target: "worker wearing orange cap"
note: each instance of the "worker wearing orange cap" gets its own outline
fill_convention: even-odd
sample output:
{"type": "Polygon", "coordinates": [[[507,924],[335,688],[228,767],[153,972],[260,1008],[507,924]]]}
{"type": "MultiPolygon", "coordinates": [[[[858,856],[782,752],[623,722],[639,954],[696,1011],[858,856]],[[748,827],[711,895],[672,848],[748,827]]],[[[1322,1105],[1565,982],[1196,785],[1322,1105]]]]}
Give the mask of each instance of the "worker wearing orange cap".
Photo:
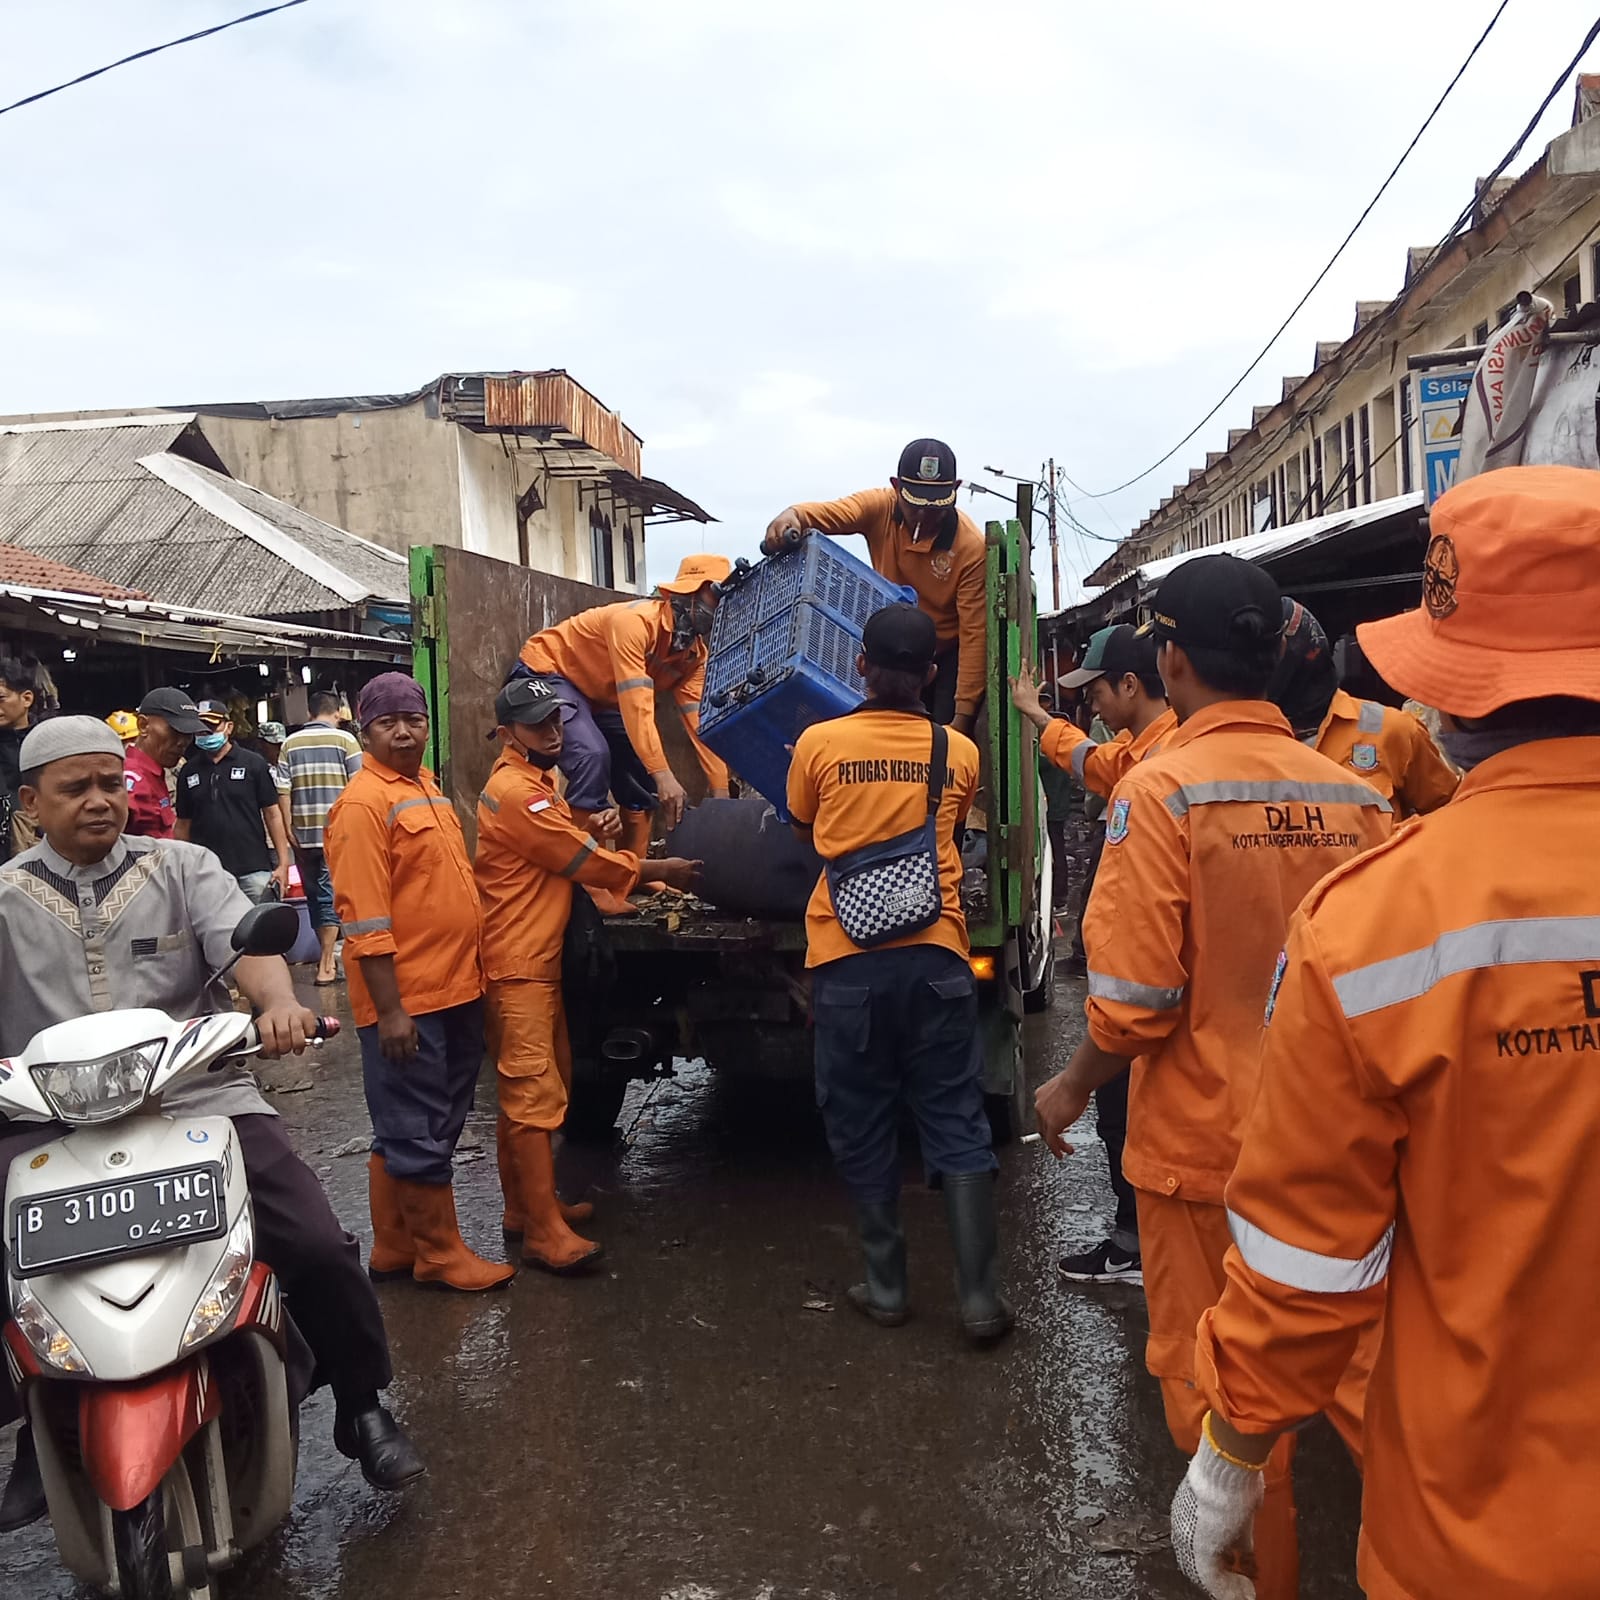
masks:
{"type": "MultiPolygon", "coordinates": [[[[657,690],[671,691],[694,743],[711,794],[728,795],[729,769],[698,739],[698,709],[703,687],[709,635],[723,582],[732,568],[726,556],[701,554],[684,559],[674,580],[658,584],[659,597],[592,608],[528,638],[510,675],[547,680],[562,699],[565,741],[560,766],[568,781],[567,800],[579,828],[615,803],[621,810],[621,847],[640,857],[648,853],[652,813],[659,808],[668,831],[681,819],[687,796],[664,753],[654,714],[657,690]]],[[[626,910],[626,902],[598,885],[589,890],[603,910],[626,910]]]]}
{"type": "Polygon", "coordinates": [[[1600,1306],[1594,1227],[1600,1194],[1600,879],[1593,870],[1600,814],[1600,472],[1546,466],[1504,468],[1463,481],[1433,506],[1420,609],[1357,628],[1367,659],[1395,689],[1442,709],[1447,753],[1466,773],[1453,800],[1325,880],[1294,915],[1269,1010],[1256,1097],[1226,1196],[1233,1239],[1221,1301],[1200,1319],[1196,1381],[1211,1414],[1173,1511],[1174,1544],[1184,1568],[1213,1596],[1249,1594],[1221,1566],[1248,1536],[1261,1495],[1259,1466],[1278,1435],[1325,1405],[1356,1342],[1385,1317],[1365,1412],[1365,1481],[1358,1578],[1371,1600],[1581,1600],[1598,1592],[1594,1526],[1595,1441],[1600,1435],[1600,1375],[1591,1356],[1600,1306]]]}
{"type": "Polygon", "coordinates": [[[1394,803],[1397,820],[1434,811],[1452,797],[1459,779],[1439,751],[1427,729],[1416,717],[1375,701],[1359,700],[1340,688],[1333,652],[1322,626],[1306,607],[1284,596],[1285,648],[1267,695],[1283,711],[1297,737],[1337,763],[1357,773],[1394,803]]]}
{"type": "MultiPolygon", "coordinates": [[[[1159,752],[1132,769],[1112,793],[1103,858],[1084,921],[1088,963],[1087,1035],[1064,1070],[1037,1093],[1040,1130],[1056,1154],[1096,1088],[1132,1064],[1124,1174],[1135,1187],[1149,1326],[1146,1367],[1160,1382],[1169,1431],[1185,1454],[1198,1447],[1204,1411],[1194,1388],[1195,1323],[1220,1294],[1229,1239],[1222,1195],[1238,1151],[1239,1130],[1255,1092],[1255,1046],[1276,957],[1293,908],[1328,871],[1389,836],[1390,804],[1372,788],[1296,742],[1283,715],[1262,698],[1281,650],[1281,594],[1262,568],[1226,554],[1191,558],[1164,578],[1152,601],[1158,667],[1179,724],[1159,752]]],[[[1263,1600],[1292,1600],[1298,1586],[1298,1555],[1290,1465],[1292,1442],[1286,1440],[1271,1460],[1257,1551],[1263,1600]]],[[[1336,1422],[1355,1440],[1360,1419],[1358,1376],[1336,1422]]]]}

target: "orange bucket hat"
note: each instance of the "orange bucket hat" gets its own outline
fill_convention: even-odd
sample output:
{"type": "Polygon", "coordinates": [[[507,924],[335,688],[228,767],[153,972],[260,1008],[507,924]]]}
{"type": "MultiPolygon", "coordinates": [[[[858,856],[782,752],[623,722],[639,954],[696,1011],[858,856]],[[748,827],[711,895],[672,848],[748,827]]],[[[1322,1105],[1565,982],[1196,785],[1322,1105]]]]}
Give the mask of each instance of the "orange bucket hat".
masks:
{"type": "Polygon", "coordinates": [[[1466,480],[1442,496],[1432,509],[1420,609],[1357,627],[1357,637],[1372,666],[1399,692],[1449,713],[1477,718],[1516,701],[1560,696],[1600,701],[1600,471],[1563,466],[1518,466],[1495,470],[1466,480]]]}
{"type": "Polygon", "coordinates": [[[692,594],[708,582],[720,584],[728,578],[732,569],[730,559],[713,553],[688,556],[681,563],[675,580],[658,583],[657,588],[663,593],[692,594]]]}

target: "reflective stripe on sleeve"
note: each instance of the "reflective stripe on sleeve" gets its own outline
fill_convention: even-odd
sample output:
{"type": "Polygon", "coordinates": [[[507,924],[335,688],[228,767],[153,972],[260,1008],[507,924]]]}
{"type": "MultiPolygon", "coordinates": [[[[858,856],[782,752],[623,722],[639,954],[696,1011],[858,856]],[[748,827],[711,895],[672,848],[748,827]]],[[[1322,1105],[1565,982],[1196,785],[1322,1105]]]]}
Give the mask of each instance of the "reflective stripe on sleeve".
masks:
{"type": "Polygon", "coordinates": [[[1087,758],[1094,746],[1092,741],[1086,740],[1077,745],[1073,750],[1070,760],[1071,775],[1081,784],[1084,780],[1087,758]]]}
{"type": "Polygon", "coordinates": [[[499,802],[485,790],[479,796],[478,803],[492,814],[497,814],[500,807],[499,802]]]}
{"type": "Polygon", "coordinates": [[[1351,1259],[1319,1254],[1281,1241],[1229,1209],[1227,1215],[1231,1235],[1246,1264],[1257,1273],[1287,1287],[1312,1293],[1327,1294],[1356,1293],[1381,1283],[1388,1274],[1394,1229],[1391,1222],[1375,1246],[1361,1258],[1351,1259]]]}
{"type": "Polygon", "coordinates": [[[379,917],[341,924],[341,933],[348,938],[369,934],[390,931],[393,923],[389,917],[379,917]]]}
{"type": "Polygon", "coordinates": [[[566,866],[562,868],[559,875],[568,878],[574,877],[581,869],[588,856],[596,850],[597,846],[595,839],[590,838],[585,840],[583,844],[566,866]]]}
{"type": "Polygon", "coordinates": [[[1530,963],[1581,961],[1600,961],[1600,916],[1489,921],[1446,933],[1429,945],[1334,977],[1332,985],[1346,1019],[1356,1019],[1389,1006],[1419,998],[1445,979],[1468,971],[1530,963]]]}
{"type": "Polygon", "coordinates": [[[448,806],[451,802],[443,796],[429,796],[424,795],[408,798],[392,805],[386,818],[391,825],[400,813],[411,808],[421,806],[448,806]]]}
{"type": "Polygon", "coordinates": [[[647,677],[636,677],[620,681],[615,685],[619,694],[640,689],[653,691],[655,687],[654,679],[647,677]]]}
{"type": "Polygon", "coordinates": [[[1117,977],[1090,971],[1088,975],[1088,993],[1092,997],[1139,1006],[1152,1011],[1167,1011],[1175,1009],[1181,1004],[1185,990],[1183,986],[1165,988],[1138,983],[1117,977]]]}
{"type": "Polygon", "coordinates": [[[1191,807],[1223,803],[1250,803],[1281,804],[1295,802],[1314,804],[1347,804],[1392,811],[1391,803],[1366,783],[1316,783],[1264,780],[1219,780],[1182,786],[1165,797],[1165,805],[1174,817],[1183,817],[1191,807]]]}
{"type": "Polygon", "coordinates": [[[1382,705],[1369,701],[1362,701],[1360,707],[1357,722],[1359,732],[1373,734],[1381,733],[1383,728],[1384,709],[1382,705]]]}

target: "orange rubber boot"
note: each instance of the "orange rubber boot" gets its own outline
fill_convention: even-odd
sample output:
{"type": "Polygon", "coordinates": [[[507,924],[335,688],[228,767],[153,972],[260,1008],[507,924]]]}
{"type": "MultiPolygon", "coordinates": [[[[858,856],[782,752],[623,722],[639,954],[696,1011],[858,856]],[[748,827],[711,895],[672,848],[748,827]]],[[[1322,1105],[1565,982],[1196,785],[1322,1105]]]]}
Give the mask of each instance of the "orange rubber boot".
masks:
{"type": "MultiPolygon", "coordinates": [[[[602,915],[615,915],[634,914],[637,910],[627,899],[610,889],[588,885],[581,885],[587,892],[602,915]]],[[[587,834],[589,821],[595,813],[571,806],[570,811],[574,824],[587,834]]]]}
{"type": "Polygon", "coordinates": [[[381,1157],[375,1152],[369,1156],[369,1203],[374,1239],[368,1262],[368,1275],[375,1281],[387,1281],[412,1276],[415,1262],[415,1249],[401,1209],[397,1186],[388,1174],[381,1157]]]}
{"type": "Polygon", "coordinates": [[[515,1162],[522,1197],[525,1228],[522,1261],[526,1264],[560,1275],[582,1272],[600,1259],[603,1247],[574,1233],[563,1218],[555,1187],[553,1152],[549,1131],[517,1125],[513,1131],[515,1162]]]}
{"type": "Polygon", "coordinates": [[[515,1275],[515,1268],[507,1264],[494,1264],[479,1257],[464,1244],[459,1231],[452,1187],[405,1182],[397,1184],[402,1212],[417,1252],[413,1275],[416,1283],[464,1292],[477,1292],[504,1287],[515,1275]]]}
{"type": "MultiPolygon", "coordinates": [[[[504,1205],[501,1229],[508,1242],[521,1241],[525,1231],[514,1152],[511,1139],[512,1123],[502,1112],[497,1124],[497,1155],[504,1205]]],[[[589,1202],[566,1203],[557,1199],[562,1218],[569,1226],[588,1222],[594,1218],[595,1206],[589,1202]]]]}

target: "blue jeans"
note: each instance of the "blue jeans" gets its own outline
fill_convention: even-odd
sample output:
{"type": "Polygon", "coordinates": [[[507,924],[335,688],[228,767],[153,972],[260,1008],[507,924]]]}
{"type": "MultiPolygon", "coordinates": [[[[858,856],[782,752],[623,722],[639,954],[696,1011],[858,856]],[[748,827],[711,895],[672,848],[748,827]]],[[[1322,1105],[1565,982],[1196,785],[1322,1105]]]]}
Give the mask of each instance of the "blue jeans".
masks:
{"type": "Polygon", "coordinates": [[[399,1181],[442,1186],[452,1183],[453,1154],[471,1107],[485,1051],[483,1000],[476,1001],[415,1017],[419,1052],[405,1063],[391,1063],[382,1053],[376,1024],[358,1028],[365,1093],[373,1129],[372,1150],[381,1157],[389,1176],[399,1181]]]}
{"type": "Polygon", "coordinates": [[[899,1194],[898,1124],[901,1105],[908,1106],[916,1123],[929,1184],[937,1187],[943,1175],[986,1172],[997,1169],[982,1092],[976,985],[968,964],[952,951],[932,944],[859,953],[813,969],[814,1056],[817,1098],[837,1168],[858,1205],[891,1203],[899,1194]]]}
{"type": "Polygon", "coordinates": [[[236,879],[238,886],[254,904],[260,904],[267,895],[273,879],[273,873],[269,870],[239,875],[236,879]]]}
{"type": "Polygon", "coordinates": [[[593,706],[576,686],[561,676],[533,674],[519,660],[510,677],[536,677],[554,689],[563,704],[564,747],[557,764],[567,779],[566,801],[573,808],[592,812],[607,808],[613,798],[622,810],[655,811],[658,801],[655,782],[633,748],[620,710],[593,706]]]}
{"type": "Polygon", "coordinates": [[[302,849],[298,852],[302,883],[311,923],[314,928],[339,925],[339,918],[334,907],[333,887],[325,853],[322,848],[302,849]]]}

